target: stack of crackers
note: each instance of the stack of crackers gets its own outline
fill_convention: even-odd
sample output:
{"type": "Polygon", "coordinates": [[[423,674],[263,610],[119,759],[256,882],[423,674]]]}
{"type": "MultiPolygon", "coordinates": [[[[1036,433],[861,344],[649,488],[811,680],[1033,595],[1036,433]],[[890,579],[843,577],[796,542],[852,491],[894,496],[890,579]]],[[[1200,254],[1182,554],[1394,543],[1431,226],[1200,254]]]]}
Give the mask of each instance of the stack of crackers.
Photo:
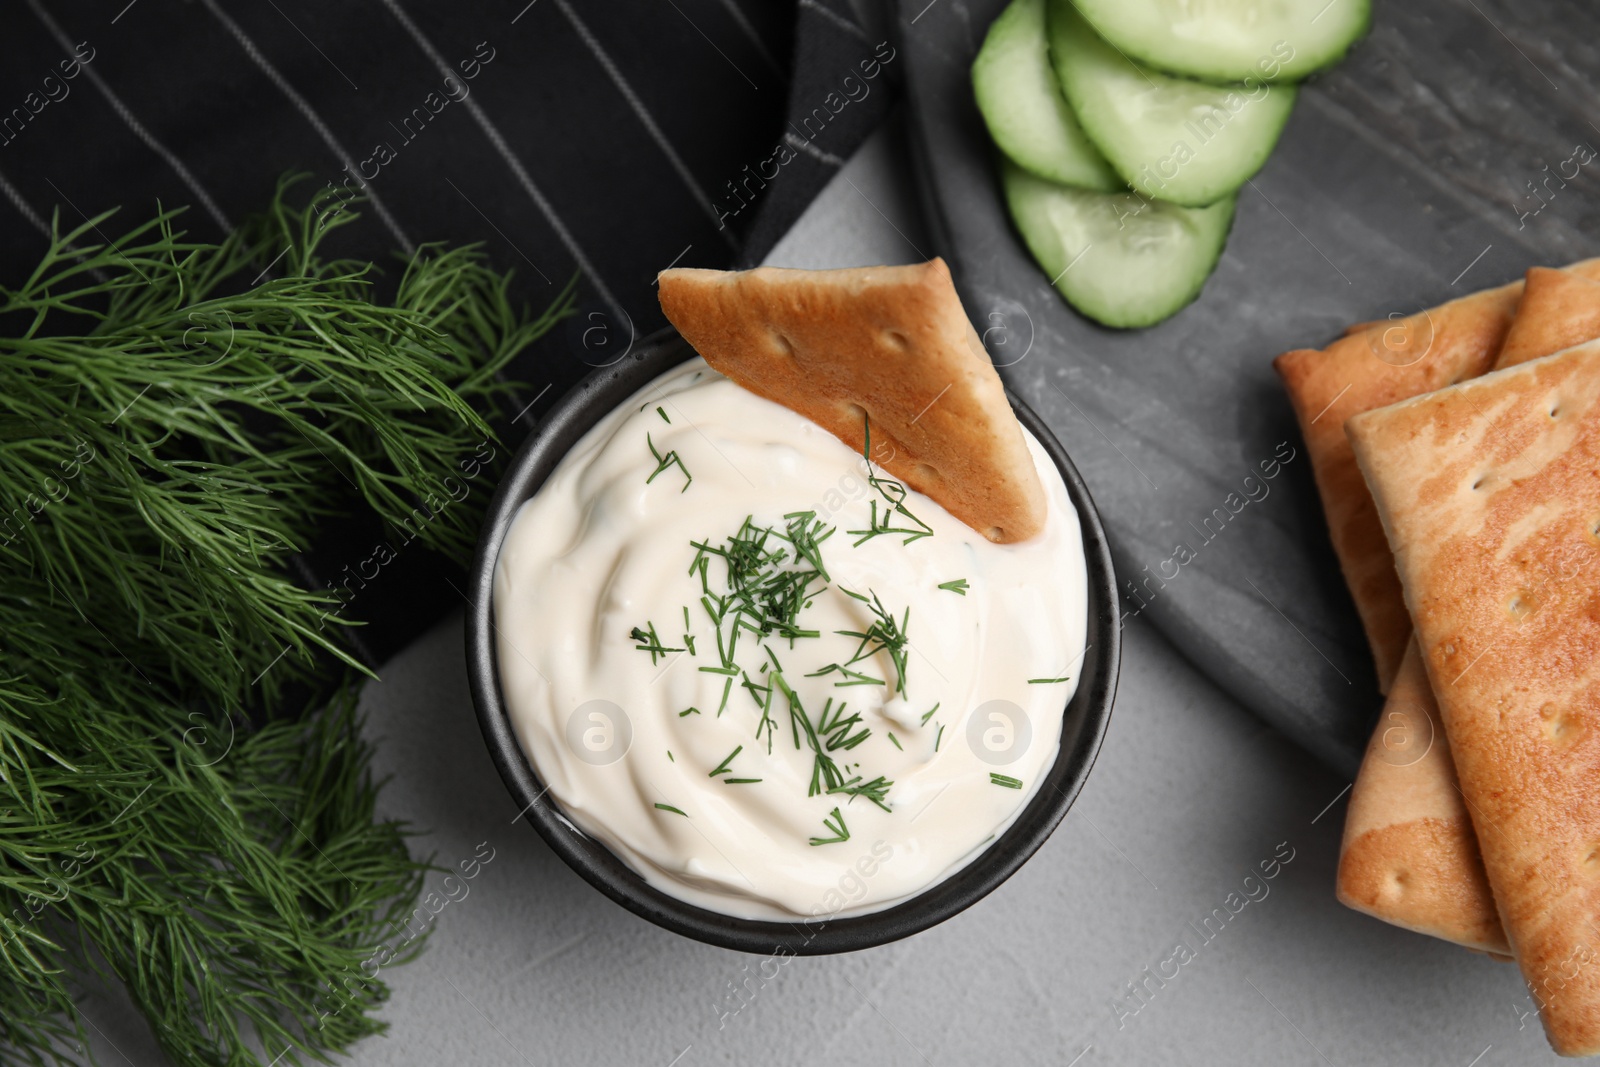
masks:
{"type": "Polygon", "coordinates": [[[1337,555],[1362,619],[1387,699],[1351,795],[1337,882],[1341,902],[1393,924],[1518,961],[1554,1050],[1567,1056],[1600,1053],[1600,330],[1600,259],[1560,269],[1534,268],[1518,283],[1472,295],[1408,318],[1358,325],[1326,349],[1289,351],[1276,360],[1306,440],[1337,555]]]}

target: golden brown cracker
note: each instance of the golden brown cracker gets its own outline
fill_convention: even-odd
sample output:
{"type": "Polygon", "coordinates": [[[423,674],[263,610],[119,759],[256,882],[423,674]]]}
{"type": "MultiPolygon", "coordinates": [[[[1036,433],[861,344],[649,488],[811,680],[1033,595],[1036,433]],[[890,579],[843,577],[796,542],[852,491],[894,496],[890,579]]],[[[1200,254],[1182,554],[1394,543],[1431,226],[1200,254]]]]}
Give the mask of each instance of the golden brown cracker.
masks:
{"type": "Polygon", "coordinates": [[[873,460],[992,541],[1004,543],[1029,539],[1044,527],[1047,497],[1003,387],[961,305],[943,260],[915,265],[817,271],[765,268],[736,272],[676,268],[660,274],[660,303],[669,320],[712,367],[754,393],[797,411],[861,452],[869,419],[873,460]]]}

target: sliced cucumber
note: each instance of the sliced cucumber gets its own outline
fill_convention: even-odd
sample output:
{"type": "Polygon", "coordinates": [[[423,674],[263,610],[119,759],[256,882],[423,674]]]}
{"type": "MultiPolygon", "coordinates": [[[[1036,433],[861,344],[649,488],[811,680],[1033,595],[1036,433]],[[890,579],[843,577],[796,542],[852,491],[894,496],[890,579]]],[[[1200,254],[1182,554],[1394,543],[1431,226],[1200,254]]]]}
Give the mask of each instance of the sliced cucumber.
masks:
{"type": "Polygon", "coordinates": [[[1046,40],[1046,0],[1013,0],[992,25],[971,70],[978,107],[996,144],[1017,166],[1050,180],[1108,192],[1125,188],[1126,184],[1086,136],[1061,93],[1049,61],[1046,40]]]}
{"type": "Polygon", "coordinates": [[[1128,56],[1176,74],[1218,82],[1245,82],[1249,80],[1296,80],[1338,61],[1353,43],[1364,34],[1370,22],[1370,0],[1207,0],[1202,5],[1186,0],[1077,0],[1077,8],[1097,32],[1128,56]]]}
{"type": "Polygon", "coordinates": [[[1107,326],[1126,328],[1149,326],[1170,316],[1197,297],[1220,255],[1234,216],[1234,197],[1228,197],[1206,208],[1187,208],[1146,198],[1134,192],[1100,193],[1047,182],[1003,160],[1003,185],[1012,217],[1034,257],[1066,300],[1081,313],[1107,326]]]}
{"type": "Polygon", "coordinates": [[[1130,186],[1149,196],[1188,206],[1203,206],[1230,194],[1259,170],[1275,145],[1292,108],[1296,90],[1293,85],[1269,85],[1258,80],[1250,86],[1223,87],[1166,75],[1127,59],[1092,30],[1068,0],[1049,0],[1048,35],[1051,57],[1062,88],[1085,132],[1130,186]]]}

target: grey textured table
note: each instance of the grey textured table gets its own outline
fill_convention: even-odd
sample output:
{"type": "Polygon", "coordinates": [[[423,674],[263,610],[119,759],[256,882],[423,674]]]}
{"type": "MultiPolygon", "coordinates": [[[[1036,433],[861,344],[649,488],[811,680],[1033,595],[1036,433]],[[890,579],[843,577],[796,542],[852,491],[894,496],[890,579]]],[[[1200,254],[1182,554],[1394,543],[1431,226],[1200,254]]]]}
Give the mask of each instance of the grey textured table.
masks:
{"type": "MultiPolygon", "coordinates": [[[[383,1014],[393,1029],[356,1047],[355,1064],[611,1064],[659,1067],[712,1063],[913,1065],[994,1062],[1073,1064],[1227,1063],[1496,1065],[1552,1061],[1516,969],[1354,914],[1332,899],[1346,785],[1222,695],[1140,619],[1128,624],[1120,696],[1104,749],[1081,797],[1053,838],[1016,877],[968,912],[913,939],[850,956],[778,960],[744,956],[685,941],[633,917],[574,876],[517,816],[484,750],[467,695],[459,617],[446,621],[387,666],[363,698],[380,770],[393,776],[381,807],[425,831],[414,844],[446,864],[493,851],[467,896],[445,907],[422,959],[384,974],[395,992],[383,1014]]],[[[917,260],[928,243],[920,231],[899,131],[892,126],[869,141],[769,258],[776,265],[828,267],[917,260]]],[[[106,994],[87,1001],[102,1063],[161,1064],[162,1055],[127,1004],[106,994]]]]}

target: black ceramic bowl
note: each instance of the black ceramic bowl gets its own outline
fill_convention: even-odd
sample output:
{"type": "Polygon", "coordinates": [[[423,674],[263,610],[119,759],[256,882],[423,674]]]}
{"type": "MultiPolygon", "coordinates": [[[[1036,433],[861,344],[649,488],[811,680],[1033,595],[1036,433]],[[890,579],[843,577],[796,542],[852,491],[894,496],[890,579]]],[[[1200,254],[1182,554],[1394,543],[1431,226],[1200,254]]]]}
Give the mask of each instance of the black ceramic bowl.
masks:
{"type": "Polygon", "coordinates": [[[670,330],[647,340],[615,365],[594,371],[557,404],[514,457],[490,505],[471,574],[471,606],[467,615],[466,644],[470,681],[478,718],[493,760],[519,808],[558,855],[593,886],[632,912],[679,934],[722,947],[750,952],[810,955],[859,950],[903,938],[950,918],[994,890],[1036,851],[1064,817],[1090,771],[1108,723],[1115,692],[1120,654],[1120,630],[1116,586],[1105,534],[1089,493],[1073,464],[1042,420],[1013,396],[1013,410],[1055,461],[1079,516],[1087,566],[1088,644],[1077,689],[1066,705],[1059,752],[1042,787],[1008,830],[969,866],[909,900],[872,914],[812,921],[775,922],[738,919],[688,904],[651,886],[603,845],[575,828],[546,791],[516,738],[499,686],[492,600],[493,578],[500,547],[521,504],[534,494],[570,449],[600,419],[650,381],[695,353],[670,330]]]}

